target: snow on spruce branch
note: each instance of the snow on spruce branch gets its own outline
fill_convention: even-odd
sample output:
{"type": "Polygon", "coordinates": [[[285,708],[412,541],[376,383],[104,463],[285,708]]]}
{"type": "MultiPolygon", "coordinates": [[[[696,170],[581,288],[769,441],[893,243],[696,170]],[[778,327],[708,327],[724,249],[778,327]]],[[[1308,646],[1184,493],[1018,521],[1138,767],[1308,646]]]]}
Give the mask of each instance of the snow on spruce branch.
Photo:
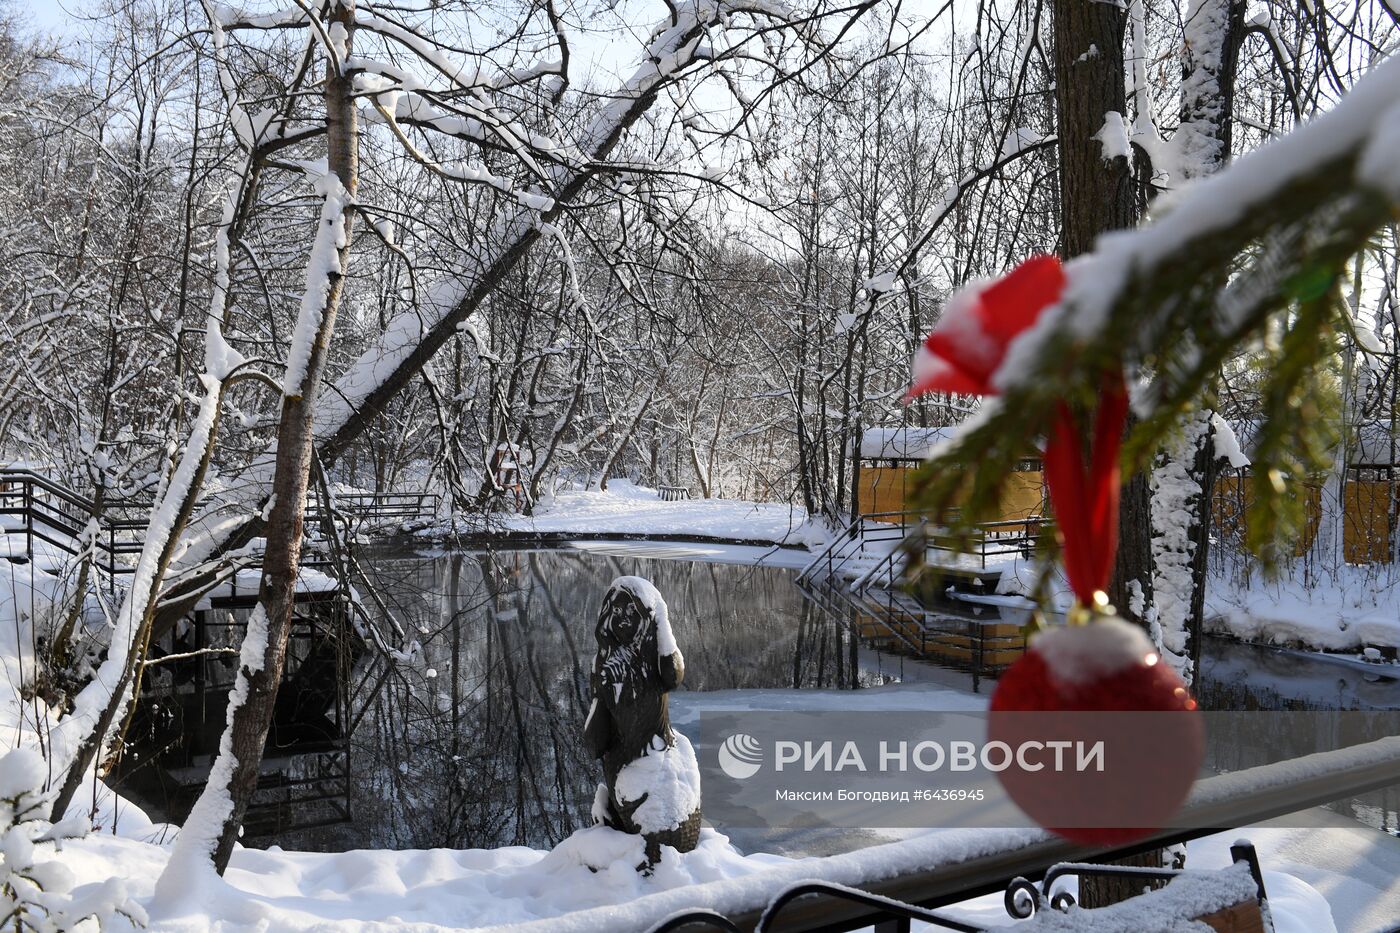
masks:
{"type": "MultiPolygon", "coordinates": [[[[1168,208],[1141,229],[1103,235],[1093,251],[1066,264],[1067,284],[1060,305],[1045,312],[1033,327],[1015,339],[994,381],[1003,390],[1016,389],[1039,377],[1044,350],[1053,339],[1064,335],[1089,341],[1101,336],[1132,283],[1154,282],[1165,289],[1175,283],[1154,281],[1165,270],[1183,263],[1194,245],[1213,237],[1238,237],[1238,250],[1249,244],[1249,228],[1243,221],[1277,210],[1291,187],[1313,182],[1330,185],[1339,191],[1367,190],[1384,204],[1400,203],[1400,161],[1393,155],[1400,150],[1400,56],[1383,61],[1331,110],[1282,138],[1235,160],[1229,167],[1165,196],[1168,208]]],[[[1128,334],[1133,343],[1123,348],[1130,361],[1153,351],[1167,321],[1150,317],[1153,309],[1136,308],[1137,322],[1128,334]]],[[[1245,302],[1236,311],[1224,310],[1220,324],[1225,330],[1237,325],[1251,303],[1245,302]]]]}

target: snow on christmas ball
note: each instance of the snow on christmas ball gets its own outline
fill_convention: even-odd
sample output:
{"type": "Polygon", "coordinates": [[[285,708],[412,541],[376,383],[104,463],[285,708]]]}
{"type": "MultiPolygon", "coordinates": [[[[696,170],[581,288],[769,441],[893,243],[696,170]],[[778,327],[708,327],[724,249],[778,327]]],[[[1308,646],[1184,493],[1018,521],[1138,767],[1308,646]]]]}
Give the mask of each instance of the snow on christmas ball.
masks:
{"type": "Polygon", "coordinates": [[[1023,750],[998,777],[1018,806],[1037,823],[1073,841],[1090,845],[1127,844],[1169,824],[1192,786],[1203,756],[1203,728],[1194,700],[1178,675],[1161,659],[1143,630],[1120,619],[1109,618],[1082,625],[1046,630],[1034,638],[1025,654],[1002,675],[992,698],[988,742],[1005,742],[1010,749],[1023,750]]]}

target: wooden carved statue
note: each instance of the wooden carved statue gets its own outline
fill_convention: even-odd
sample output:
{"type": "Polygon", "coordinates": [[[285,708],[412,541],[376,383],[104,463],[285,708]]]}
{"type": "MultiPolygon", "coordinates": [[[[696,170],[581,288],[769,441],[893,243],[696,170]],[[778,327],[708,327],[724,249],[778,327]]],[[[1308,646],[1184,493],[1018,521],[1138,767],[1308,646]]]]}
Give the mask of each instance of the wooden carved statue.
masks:
{"type": "Polygon", "coordinates": [[[667,692],[679,685],[684,677],[684,659],[674,640],[663,598],[651,583],[639,577],[621,577],[614,581],[605,597],[595,631],[597,647],[591,679],[593,697],[585,728],[585,740],[591,754],[602,759],[605,782],[599,786],[593,810],[594,819],[618,831],[642,835],[646,842],[646,871],[659,859],[662,844],[687,853],[698,844],[701,817],[699,771],[692,748],[684,736],[673,732],[669,721],[667,692]]]}

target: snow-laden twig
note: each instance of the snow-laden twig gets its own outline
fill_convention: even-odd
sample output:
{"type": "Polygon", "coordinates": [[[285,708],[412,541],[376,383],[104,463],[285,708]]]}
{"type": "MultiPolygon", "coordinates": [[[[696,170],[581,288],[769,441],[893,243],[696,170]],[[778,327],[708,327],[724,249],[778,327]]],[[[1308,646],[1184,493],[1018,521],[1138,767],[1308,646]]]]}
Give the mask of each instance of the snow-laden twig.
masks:
{"type": "MultiPolygon", "coordinates": [[[[457,331],[457,326],[475,311],[508,272],[548,229],[541,221],[541,211],[528,205],[499,219],[483,241],[490,245],[452,276],[425,290],[418,306],[395,317],[331,387],[318,396],[314,414],[317,448],[326,459],[334,459],[457,331]]],[[[692,64],[702,60],[700,51],[706,36],[719,29],[736,28],[735,20],[742,17],[783,19],[792,13],[784,4],[762,0],[695,0],[676,6],[675,14],[657,26],[632,75],[611,92],[572,148],[583,157],[579,167],[556,160],[544,166],[555,204],[542,217],[546,223],[585,187],[624,133],[653,106],[659,92],[692,64]]],[[[271,457],[259,457],[236,484],[239,505],[249,507],[265,494],[271,474],[271,457]]],[[[195,563],[221,548],[231,532],[211,515],[204,534],[188,548],[184,559],[195,563]]],[[[395,110],[396,119],[405,123],[405,105],[401,100],[395,110]]]]}

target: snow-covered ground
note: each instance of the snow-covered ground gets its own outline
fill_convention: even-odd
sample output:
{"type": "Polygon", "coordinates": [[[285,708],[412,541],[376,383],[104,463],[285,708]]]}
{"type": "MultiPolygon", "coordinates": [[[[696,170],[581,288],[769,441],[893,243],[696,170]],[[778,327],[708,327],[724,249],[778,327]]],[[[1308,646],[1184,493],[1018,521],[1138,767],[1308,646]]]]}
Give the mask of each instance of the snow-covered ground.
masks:
{"type": "MultiPolygon", "coordinates": [[[[652,877],[637,875],[638,840],[601,829],[587,829],[549,852],[518,847],[493,850],[361,851],[327,854],[238,848],[225,878],[206,876],[178,899],[158,900],[153,893],[178,829],[152,823],[137,808],[100,788],[93,835],[66,844],[62,857],[84,887],[118,876],[151,916],[150,929],[188,933],[254,930],[458,930],[522,923],[541,931],[640,929],[677,910],[701,904],[719,908],[752,906],[787,884],[814,877],[854,885],[868,877],[939,864],[1041,838],[1035,830],[893,831],[864,847],[826,857],[795,858],[738,851],[720,834],[707,829],[700,849],[681,857],[669,852],[652,877]]],[[[1400,915],[1400,841],[1356,825],[1314,829],[1239,829],[1192,846],[1197,867],[1225,864],[1229,841],[1246,834],[1259,845],[1281,932],[1327,933],[1327,902],[1342,931],[1379,929],[1379,918],[1400,915]]],[[[921,709],[980,709],[987,700],[932,683],[913,683],[859,692],[764,690],[678,695],[676,725],[686,729],[702,709],[824,708],[921,709]]],[[[8,735],[32,742],[35,707],[21,703],[19,685],[32,672],[32,653],[15,624],[15,597],[23,613],[47,611],[45,586],[19,579],[33,576],[33,569],[0,561],[7,624],[0,624],[0,647],[11,690],[0,696],[0,717],[8,735]]],[[[994,900],[978,900],[963,909],[990,925],[1010,922],[994,900]]]]}
{"type": "Polygon", "coordinates": [[[573,540],[566,543],[565,547],[592,555],[622,557],[637,559],[657,559],[767,567],[801,570],[811,562],[812,555],[808,550],[776,545],[764,546],[723,543],[705,543],[658,541],[573,540]]]}
{"type": "MultiPolygon", "coordinates": [[[[65,858],[82,879],[96,879],[117,873],[130,879],[132,893],[151,910],[151,930],[193,933],[207,931],[440,931],[528,925],[523,929],[554,932],[639,930],[680,909],[701,905],[719,909],[746,904],[796,881],[819,878],[854,884],[866,873],[899,865],[928,866],[1012,842],[1008,834],[1036,835],[1030,831],[941,831],[827,858],[789,859],[776,856],[739,854],[722,835],[705,829],[699,849],[682,857],[668,851],[652,877],[641,877],[632,867],[639,855],[638,840],[604,829],[583,830],[550,852],[529,849],[362,851],[329,854],[238,849],[224,880],[211,879],[176,905],[151,903],[152,887],[168,857],[169,847],[142,840],[163,831],[131,818],[120,834],[98,833],[69,845],[65,858]]],[[[1203,839],[1189,847],[1189,864],[1201,869],[1227,866],[1229,844],[1239,837],[1249,838],[1259,851],[1278,933],[1367,933],[1387,929],[1397,914],[1400,848],[1377,833],[1359,828],[1291,829],[1251,827],[1203,839]]],[[[998,894],[967,903],[951,912],[990,926],[1011,926],[998,894]]]]}
{"type": "MultiPolygon", "coordinates": [[[[800,506],[729,499],[692,499],[663,502],[656,490],[634,484],[624,479],[610,480],[608,489],[564,490],[539,503],[533,516],[514,514],[504,516],[498,525],[508,531],[548,534],[599,534],[667,536],[701,536],[722,541],[757,541],[802,545],[823,539],[826,533],[813,523],[800,506]]],[[[481,530],[463,524],[461,531],[481,530]]]]}
{"type": "Polygon", "coordinates": [[[1224,575],[1212,575],[1207,592],[1207,616],[1215,630],[1247,640],[1363,655],[1366,648],[1400,648],[1400,576],[1384,566],[1346,565],[1334,572],[1316,573],[1305,583],[1301,571],[1284,574],[1272,582],[1254,573],[1246,587],[1224,575]]]}
{"type": "MultiPolygon", "coordinates": [[[[863,847],[818,859],[742,852],[720,834],[708,829],[699,850],[680,857],[670,852],[651,877],[636,874],[638,840],[603,829],[587,829],[549,852],[518,847],[493,850],[362,851],[328,854],[239,848],[225,879],[207,877],[177,900],[158,901],[153,893],[178,829],[152,823],[139,809],[98,785],[97,797],[76,802],[94,815],[95,833],[66,845],[62,858],[85,888],[117,876],[151,916],[151,929],[172,931],[297,930],[456,930],[524,923],[546,931],[639,929],[677,910],[699,904],[749,906],[787,884],[815,877],[854,885],[870,875],[937,864],[1040,837],[1035,830],[872,830],[863,847]]],[[[1323,815],[1320,828],[1258,827],[1231,831],[1191,845],[1193,867],[1226,865],[1230,841],[1246,835],[1258,845],[1280,933],[1326,933],[1332,920],[1342,932],[1383,930],[1400,909],[1400,839],[1323,815]]],[[[35,722],[52,713],[25,699],[20,684],[31,681],[35,659],[24,621],[51,613],[58,581],[35,564],[0,562],[0,658],[9,687],[0,691],[0,725],[13,742],[33,743],[35,722]]],[[[683,730],[695,724],[701,709],[981,709],[987,699],[927,681],[856,692],[760,690],[677,695],[674,722],[683,730]]],[[[777,517],[749,504],[713,503],[717,520],[696,524],[673,511],[678,504],[648,499],[633,489],[626,494],[573,493],[596,502],[601,512],[628,516],[642,528],[648,512],[670,510],[677,527],[714,529],[752,512],[776,535],[777,517]]],[[[731,545],[580,542],[583,550],[652,548],[647,555],[746,562],[806,558],[801,552],[731,545]]],[[[998,896],[961,905],[964,915],[990,925],[1009,925],[998,896]]],[[[1009,578],[1021,580],[1030,566],[1019,561],[1009,578]]]]}

